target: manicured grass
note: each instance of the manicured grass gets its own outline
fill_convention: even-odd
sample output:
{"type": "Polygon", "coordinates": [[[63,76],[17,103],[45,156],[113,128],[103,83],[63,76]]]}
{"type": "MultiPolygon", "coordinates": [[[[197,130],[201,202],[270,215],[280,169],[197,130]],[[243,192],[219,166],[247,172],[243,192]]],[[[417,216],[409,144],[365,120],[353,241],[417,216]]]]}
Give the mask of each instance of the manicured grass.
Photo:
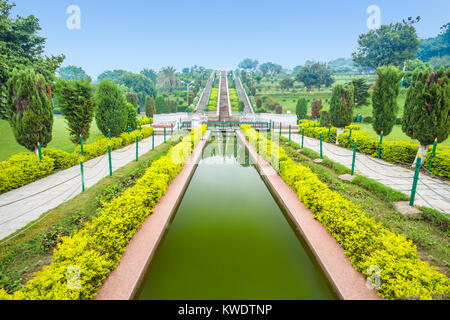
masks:
{"type": "Polygon", "coordinates": [[[437,211],[423,207],[418,208],[423,212],[419,218],[406,217],[397,212],[394,207],[393,202],[401,200],[407,200],[407,196],[377,182],[371,179],[359,176],[351,183],[342,181],[337,177],[342,173],[339,169],[324,163],[320,164],[313,163],[311,158],[307,156],[302,152],[298,152],[298,147],[287,142],[283,137],[280,143],[292,159],[310,168],[319,178],[323,182],[327,184],[330,189],[337,192],[342,196],[357,205],[362,209],[370,216],[379,221],[386,227],[396,232],[404,234],[414,242],[418,249],[421,259],[427,261],[431,264],[437,266],[441,272],[448,276],[449,274],[449,264],[448,260],[450,243],[449,241],[450,225],[449,220],[437,211]]]}
{"type": "MultiPolygon", "coordinates": [[[[388,136],[384,136],[383,140],[392,141],[396,140],[405,141],[417,144],[419,144],[418,140],[413,140],[402,131],[401,126],[402,125],[395,125],[392,131],[388,136]]],[[[353,123],[356,125],[360,126],[362,130],[369,134],[369,135],[374,136],[376,137],[377,135],[372,126],[372,124],[368,123],[353,123]]],[[[441,144],[446,146],[450,146],[450,138],[441,143],[441,144]]]]}
{"type": "MultiPolygon", "coordinates": [[[[0,287],[12,292],[17,290],[31,278],[33,274],[51,261],[53,250],[59,241],[60,237],[69,235],[96,216],[102,207],[101,202],[107,202],[118,196],[128,188],[134,185],[137,180],[143,175],[151,163],[167,153],[170,147],[178,143],[180,139],[173,139],[140,157],[140,162],[133,161],[114,172],[112,177],[106,177],[83,193],[42,215],[43,219],[19,235],[21,230],[16,232],[17,236],[0,246],[0,287]]],[[[23,230],[32,225],[31,223],[22,229],[23,230]]]]}
{"type": "MultiPolygon", "coordinates": [[[[53,134],[52,140],[46,148],[50,148],[59,149],[70,153],[75,149],[76,145],[71,142],[67,125],[63,116],[61,115],[54,115],[53,134]]],[[[21,152],[27,152],[27,149],[17,143],[11,128],[8,122],[4,120],[0,120],[0,161],[6,160],[12,155],[21,152]]],[[[90,136],[86,143],[92,142],[98,137],[102,135],[95,122],[94,119],[91,125],[90,136]]]]}

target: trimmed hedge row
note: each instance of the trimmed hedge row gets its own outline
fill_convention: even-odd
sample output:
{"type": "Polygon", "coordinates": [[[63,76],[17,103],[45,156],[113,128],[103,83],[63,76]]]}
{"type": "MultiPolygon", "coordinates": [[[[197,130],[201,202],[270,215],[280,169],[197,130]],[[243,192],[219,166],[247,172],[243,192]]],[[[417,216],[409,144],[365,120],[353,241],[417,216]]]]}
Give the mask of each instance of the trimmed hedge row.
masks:
{"type": "MultiPolygon", "coordinates": [[[[388,141],[384,140],[382,144],[381,149],[381,159],[394,164],[411,164],[414,162],[419,146],[418,144],[402,141],[388,141]]],[[[365,132],[360,130],[359,126],[352,125],[345,128],[344,133],[338,136],[338,141],[339,145],[351,149],[353,148],[353,143],[349,143],[350,128],[352,130],[351,141],[357,140],[357,148],[364,153],[374,157],[378,157],[379,138],[370,135],[365,132]]],[[[433,164],[431,172],[435,175],[450,179],[450,147],[438,145],[436,153],[433,159],[433,164]]],[[[319,139],[322,131],[324,141],[328,141],[328,128],[324,127],[318,127],[317,121],[314,129],[314,121],[302,120],[299,126],[299,133],[305,128],[305,135],[314,138],[319,139]]],[[[423,165],[428,169],[433,146],[430,146],[423,165]]],[[[336,143],[336,127],[331,128],[330,142],[336,143]]]]}
{"type": "MultiPolygon", "coordinates": [[[[43,149],[43,160],[40,161],[38,155],[30,152],[20,153],[12,156],[7,160],[0,162],[0,194],[4,193],[40,179],[51,174],[54,170],[69,168],[79,163],[81,159],[81,147],[77,146],[72,154],[61,150],[49,149],[43,149]]],[[[93,143],[83,144],[84,156],[84,161],[106,154],[109,142],[112,150],[128,145],[136,141],[136,135],[139,135],[139,141],[152,135],[153,131],[153,127],[142,127],[142,131],[136,130],[130,133],[122,133],[120,137],[112,137],[111,139],[104,137],[99,137],[93,143]]]]}
{"type": "MultiPolygon", "coordinates": [[[[279,174],[288,185],[298,194],[299,198],[314,214],[314,218],[321,222],[339,243],[349,258],[354,268],[368,277],[372,276],[371,265],[379,268],[380,285],[377,289],[377,293],[384,298],[391,299],[411,298],[432,299],[433,295],[450,294],[450,280],[440,273],[437,268],[430,265],[419,258],[415,245],[403,235],[394,233],[370,217],[357,206],[345,199],[338,193],[330,190],[326,184],[321,182],[317,176],[310,169],[299,164],[288,157],[282,147],[279,147],[279,174]]],[[[245,125],[240,127],[250,142],[255,145],[258,138],[263,147],[267,142],[270,146],[269,150],[273,150],[273,144],[249,126],[245,125]]],[[[259,153],[273,165],[272,151],[259,153]]]]}
{"type": "Polygon", "coordinates": [[[238,111],[239,109],[239,99],[237,94],[237,90],[233,88],[230,88],[229,91],[230,104],[231,104],[232,111],[238,111]]]}
{"type": "Polygon", "coordinates": [[[145,125],[150,124],[150,119],[152,124],[153,122],[153,118],[143,117],[145,118],[139,118],[138,120],[138,124],[141,125],[145,125]]]}
{"type": "Polygon", "coordinates": [[[165,193],[168,186],[181,170],[185,161],[206,130],[206,125],[194,130],[178,144],[169,150],[168,154],[153,162],[144,175],[135,184],[118,197],[107,203],[97,217],[71,236],[63,237],[53,253],[53,259],[49,266],[44,267],[42,271],[36,273],[32,279],[22,288],[12,295],[7,294],[4,289],[0,289],[0,300],[11,299],[24,300],[81,300],[93,298],[109,272],[117,267],[129,241],[148,215],[153,212],[153,208],[165,193]]]}
{"type": "Polygon", "coordinates": [[[219,90],[218,88],[212,88],[210,94],[209,103],[208,101],[207,111],[216,111],[218,102],[219,90]]]}

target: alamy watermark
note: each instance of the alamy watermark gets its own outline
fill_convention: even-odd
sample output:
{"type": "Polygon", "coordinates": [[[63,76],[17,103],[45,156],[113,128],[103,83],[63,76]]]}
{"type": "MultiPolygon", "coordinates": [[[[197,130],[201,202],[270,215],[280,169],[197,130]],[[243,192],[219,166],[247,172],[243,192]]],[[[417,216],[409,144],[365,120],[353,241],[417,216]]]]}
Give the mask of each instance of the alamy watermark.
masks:
{"type": "Polygon", "coordinates": [[[381,27],[381,10],[379,6],[375,5],[371,5],[367,8],[366,13],[370,15],[366,21],[366,25],[369,30],[375,30],[381,27]]]}
{"type": "Polygon", "coordinates": [[[81,10],[79,6],[77,5],[71,5],[67,7],[66,12],[66,13],[70,15],[67,19],[66,22],[67,29],[72,30],[80,30],[81,28],[81,10]]]}

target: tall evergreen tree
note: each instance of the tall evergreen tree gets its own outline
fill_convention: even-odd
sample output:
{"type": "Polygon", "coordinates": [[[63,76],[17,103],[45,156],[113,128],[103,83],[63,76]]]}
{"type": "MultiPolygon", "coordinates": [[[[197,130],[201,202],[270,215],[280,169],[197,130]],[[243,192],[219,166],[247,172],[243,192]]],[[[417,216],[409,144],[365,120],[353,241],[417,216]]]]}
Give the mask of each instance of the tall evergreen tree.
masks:
{"type": "Polygon", "coordinates": [[[93,95],[93,89],[91,85],[91,79],[89,78],[85,79],[81,78],[78,80],[69,80],[61,79],[57,81],[55,89],[55,98],[67,122],[72,143],[79,144],[80,142],[79,136],[81,135],[85,142],[89,137],[89,132],[94,114],[95,101],[93,95]]]}
{"type": "Polygon", "coordinates": [[[306,98],[302,97],[299,99],[298,99],[296,107],[296,113],[298,118],[306,117],[307,113],[307,109],[308,101],[306,98]]]}
{"type": "Polygon", "coordinates": [[[36,74],[32,68],[29,68],[19,70],[15,69],[10,75],[7,85],[7,97],[8,117],[15,137],[18,143],[22,145],[31,151],[35,151],[39,142],[45,148],[52,138],[53,114],[53,106],[49,97],[48,87],[42,75],[36,74]]]}
{"type": "Polygon", "coordinates": [[[137,116],[137,112],[133,104],[126,102],[128,114],[127,123],[127,128],[129,128],[131,130],[135,130],[137,127],[138,123],[137,116]]]}
{"type": "Polygon", "coordinates": [[[166,100],[162,96],[158,96],[155,101],[155,108],[157,113],[160,114],[165,113],[169,113],[170,111],[170,110],[169,106],[166,100]]]}
{"type": "Polygon", "coordinates": [[[375,88],[372,95],[373,115],[374,119],[372,125],[377,134],[383,133],[386,136],[390,134],[395,123],[398,111],[397,99],[400,89],[400,85],[403,73],[393,66],[384,66],[377,69],[377,74],[378,76],[375,84],[375,88]]]}
{"type": "Polygon", "coordinates": [[[112,136],[118,136],[127,129],[128,113],[127,103],[125,98],[118,86],[106,79],[101,81],[97,88],[96,99],[95,117],[97,125],[100,130],[104,135],[108,135],[108,131],[110,128],[112,136]]]}
{"type": "Polygon", "coordinates": [[[351,124],[353,119],[354,99],[354,88],[352,84],[348,84],[344,86],[340,84],[333,87],[332,97],[330,104],[330,119],[332,125],[338,128],[343,128],[351,124]]]}
{"type": "Polygon", "coordinates": [[[322,100],[320,99],[318,99],[314,101],[313,100],[311,110],[312,116],[314,120],[318,118],[319,118],[320,114],[321,109],[322,111],[323,105],[322,100]]]}
{"type": "Polygon", "coordinates": [[[355,107],[360,107],[368,104],[368,99],[370,95],[368,91],[370,87],[370,86],[364,78],[357,78],[352,80],[352,83],[354,87],[354,91],[355,107]]]}
{"type": "Polygon", "coordinates": [[[155,102],[153,98],[149,96],[146,97],[145,108],[145,112],[147,117],[154,117],[152,116],[156,113],[155,106],[155,102]]]}
{"type": "Polygon", "coordinates": [[[437,138],[438,142],[446,141],[450,133],[450,91],[449,70],[446,71],[442,66],[437,72],[417,72],[412,76],[415,80],[408,90],[407,97],[405,103],[402,126],[403,132],[413,139],[417,139],[420,143],[420,147],[418,153],[421,153],[424,159],[427,153],[429,145],[437,138]]]}

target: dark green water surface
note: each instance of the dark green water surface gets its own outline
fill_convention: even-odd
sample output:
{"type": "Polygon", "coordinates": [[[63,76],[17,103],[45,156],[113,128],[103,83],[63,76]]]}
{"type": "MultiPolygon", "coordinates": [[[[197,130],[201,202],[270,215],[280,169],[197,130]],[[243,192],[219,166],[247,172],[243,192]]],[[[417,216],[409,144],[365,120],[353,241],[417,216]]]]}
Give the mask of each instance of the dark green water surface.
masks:
{"type": "Polygon", "coordinates": [[[201,160],[173,220],[157,250],[135,299],[292,299],[336,299],[327,280],[274,199],[256,170],[253,166],[241,165],[233,154],[238,148],[241,152],[244,147],[231,144],[227,147],[228,152],[213,152],[217,155],[201,160]]]}

